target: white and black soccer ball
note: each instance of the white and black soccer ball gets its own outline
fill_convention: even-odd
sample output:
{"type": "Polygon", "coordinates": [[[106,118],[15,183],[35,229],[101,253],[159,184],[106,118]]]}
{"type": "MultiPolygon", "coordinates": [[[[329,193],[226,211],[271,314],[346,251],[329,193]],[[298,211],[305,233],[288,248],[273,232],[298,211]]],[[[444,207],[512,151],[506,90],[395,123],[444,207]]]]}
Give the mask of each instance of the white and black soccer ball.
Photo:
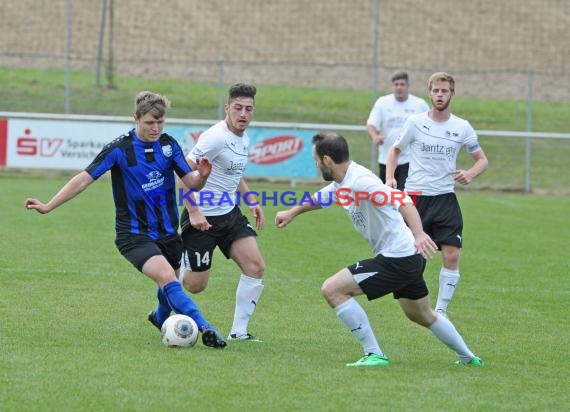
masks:
{"type": "Polygon", "coordinates": [[[164,345],[171,347],[193,347],[197,342],[199,334],[198,326],[194,320],[188,316],[181,314],[176,314],[169,317],[163,324],[161,328],[161,338],[164,345]]]}

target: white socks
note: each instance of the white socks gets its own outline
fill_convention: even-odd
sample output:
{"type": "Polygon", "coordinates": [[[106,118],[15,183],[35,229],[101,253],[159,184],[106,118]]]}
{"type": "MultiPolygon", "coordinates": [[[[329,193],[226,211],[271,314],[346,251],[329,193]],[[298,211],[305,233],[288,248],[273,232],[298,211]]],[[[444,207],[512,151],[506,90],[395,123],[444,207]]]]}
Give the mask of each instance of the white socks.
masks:
{"type": "Polygon", "coordinates": [[[364,354],[373,353],[383,356],[384,354],[379,345],[372,329],[370,325],[369,320],[365,312],[358,302],[353,298],[351,298],[334,308],[337,315],[356,339],[362,344],[364,354]]]}
{"type": "Polygon", "coordinates": [[[177,274],[178,280],[183,286],[184,284],[184,278],[187,270],[190,270],[189,265],[188,259],[188,255],[187,251],[183,251],[180,263],[180,267],[177,274]]]}
{"type": "Polygon", "coordinates": [[[442,267],[440,271],[439,280],[439,289],[437,301],[435,311],[441,311],[446,312],[449,304],[455,292],[456,286],[459,282],[460,274],[458,269],[449,269],[442,267]]]}
{"type": "MultiPolygon", "coordinates": [[[[373,353],[383,356],[385,356],[377,341],[366,314],[360,304],[353,298],[352,298],[334,308],[337,315],[351,333],[362,345],[364,354],[373,353]]],[[[463,339],[454,326],[447,318],[438,314],[435,322],[427,328],[434,334],[434,336],[455,352],[463,362],[467,362],[475,356],[469,349],[463,339]]]]}
{"type": "Polygon", "coordinates": [[[239,336],[247,333],[248,324],[250,319],[253,314],[258,301],[264,287],[262,283],[262,279],[253,278],[242,273],[236,291],[236,299],[233,324],[230,333],[239,336]]]}
{"type": "Polygon", "coordinates": [[[457,353],[461,361],[466,362],[470,361],[474,356],[465,343],[463,339],[454,326],[449,320],[442,315],[438,314],[435,322],[427,328],[439,339],[439,340],[457,353]]]}

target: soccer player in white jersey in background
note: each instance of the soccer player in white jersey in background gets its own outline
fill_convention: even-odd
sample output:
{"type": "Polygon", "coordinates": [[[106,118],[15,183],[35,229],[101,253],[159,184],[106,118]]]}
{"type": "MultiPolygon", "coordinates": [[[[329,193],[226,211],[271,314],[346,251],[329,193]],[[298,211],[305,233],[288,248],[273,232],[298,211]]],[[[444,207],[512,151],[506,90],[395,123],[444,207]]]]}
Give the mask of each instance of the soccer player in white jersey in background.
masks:
{"type": "Polygon", "coordinates": [[[428,83],[428,93],[433,107],[427,112],[409,117],[402,130],[399,137],[389,151],[387,165],[387,186],[397,187],[397,182],[394,174],[398,158],[402,152],[409,148],[410,160],[409,172],[405,187],[406,192],[419,192],[416,206],[421,217],[424,229],[436,243],[442,254],[442,265],[439,278],[439,291],[436,306],[437,311],[447,316],[447,310],[460,278],[459,263],[463,237],[463,222],[460,207],[454,192],[455,181],[465,186],[488,168],[488,161],[484,152],[478,142],[477,135],[469,122],[452,114],[450,108],[451,100],[455,93],[455,80],[449,73],[437,72],[430,77],[428,83]],[[456,170],[456,163],[458,154],[463,145],[474,160],[472,167],[466,170],[456,170]]]}
{"type": "Polygon", "coordinates": [[[342,202],[355,228],[371,246],[374,257],[360,260],[336,273],[325,281],[321,290],[324,297],[350,332],[362,345],[364,356],[347,367],[357,367],[387,366],[389,361],[377,341],[367,315],[354,297],[365,294],[370,301],[392,293],[409,319],[427,328],[442,342],[455,351],[459,358],[456,363],[475,366],[483,366],[482,360],[471,352],[451,322],[431,309],[428,289],[423,277],[425,258],[430,258],[438,247],[422,229],[420,217],[411,199],[402,192],[388,187],[370,170],[350,160],[348,145],[343,137],[335,133],[321,133],[313,136],[313,156],[324,180],[332,182],[312,196],[313,202],[306,202],[285,211],[278,212],[275,218],[276,227],[283,228],[301,213],[318,209],[338,201],[342,202]],[[342,191],[341,199],[338,191],[342,191]]]}
{"type": "MultiPolygon", "coordinates": [[[[367,121],[367,127],[368,133],[373,143],[378,146],[379,175],[383,182],[386,182],[386,164],[388,151],[399,135],[400,129],[410,115],[421,113],[429,110],[428,104],[422,99],[409,93],[409,77],[407,72],[403,71],[396,71],[391,77],[393,93],[378,98],[374,104],[367,121]]],[[[405,152],[400,155],[395,172],[395,176],[397,181],[397,188],[403,191],[408,173],[409,163],[407,152],[405,152]]]]}
{"type": "Polygon", "coordinates": [[[191,195],[192,201],[184,200],[185,208],[181,217],[182,237],[184,245],[183,263],[180,274],[180,279],[185,288],[192,293],[198,293],[206,289],[210,275],[214,249],[218,246],[226,258],[234,260],[242,271],[237,288],[233,325],[227,340],[239,340],[260,341],[248,331],[248,325],[264,287],[262,283],[265,267],[256,238],[257,234],[239,208],[239,204],[247,204],[252,212],[257,229],[263,229],[265,222],[263,210],[250,190],[243,176],[248,161],[249,149],[249,138],[246,132],[254,112],[256,89],[253,85],[238,83],[230,87],[228,100],[225,106],[226,117],[200,135],[198,141],[186,158],[190,165],[195,165],[200,158],[206,156],[212,162],[212,171],[208,181],[202,190],[212,196],[211,202],[200,196],[191,195]],[[248,194],[245,199],[237,199],[237,190],[240,196],[248,194]]]}

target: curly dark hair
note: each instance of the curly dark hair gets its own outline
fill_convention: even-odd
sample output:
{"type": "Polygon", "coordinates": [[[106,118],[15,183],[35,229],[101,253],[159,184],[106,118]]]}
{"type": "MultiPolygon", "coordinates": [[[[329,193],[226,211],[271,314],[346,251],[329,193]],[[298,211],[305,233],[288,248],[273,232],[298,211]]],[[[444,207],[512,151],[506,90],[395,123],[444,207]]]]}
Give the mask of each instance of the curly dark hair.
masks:
{"type": "Polygon", "coordinates": [[[236,83],[230,87],[229,92],[229,97],[228,101],[231,101],[236,98],[241,97],[248,97],[254,99],[256,94],[256,87],[252,85],[243,83],[236,83]]]}

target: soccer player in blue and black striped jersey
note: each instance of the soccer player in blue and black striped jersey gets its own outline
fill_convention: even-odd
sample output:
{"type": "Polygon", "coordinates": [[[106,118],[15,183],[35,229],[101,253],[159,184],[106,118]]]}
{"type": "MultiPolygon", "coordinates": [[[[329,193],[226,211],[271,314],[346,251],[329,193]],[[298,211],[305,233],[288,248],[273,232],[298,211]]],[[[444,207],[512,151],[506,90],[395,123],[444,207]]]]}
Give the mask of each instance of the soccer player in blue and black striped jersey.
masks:
{"type": "Polygon", "coordinates": [[[149,321],[159,329],[171,312],[185,314],[195,320],[202,334],[202,341],[207,346],[222,348],[226,346],[224,339],[205,319],[194,302],[183,290],[177,278],[182,252],[182,242],[178,233],[179,219],[176,197],[175,172],[188,188],[202,189],[211,171],[211,164],[207,158],[200,159],[196,166],[196,170],[192,171],[175,139],[163,132],[166,112],[170,104],[166,97],[147,91],[138,94],[135,100],[135,128],[106,145],[89,166],[75,176],[46,204],[36,199],[27,199],[25,203],[27,209],[34,209],[40,213],[47,213],[75,197],[110,169],[116,212],[116,245],[122,255],[140,271],[156,282],[158,286],[158,309],[149,313],[149,321]]]}

